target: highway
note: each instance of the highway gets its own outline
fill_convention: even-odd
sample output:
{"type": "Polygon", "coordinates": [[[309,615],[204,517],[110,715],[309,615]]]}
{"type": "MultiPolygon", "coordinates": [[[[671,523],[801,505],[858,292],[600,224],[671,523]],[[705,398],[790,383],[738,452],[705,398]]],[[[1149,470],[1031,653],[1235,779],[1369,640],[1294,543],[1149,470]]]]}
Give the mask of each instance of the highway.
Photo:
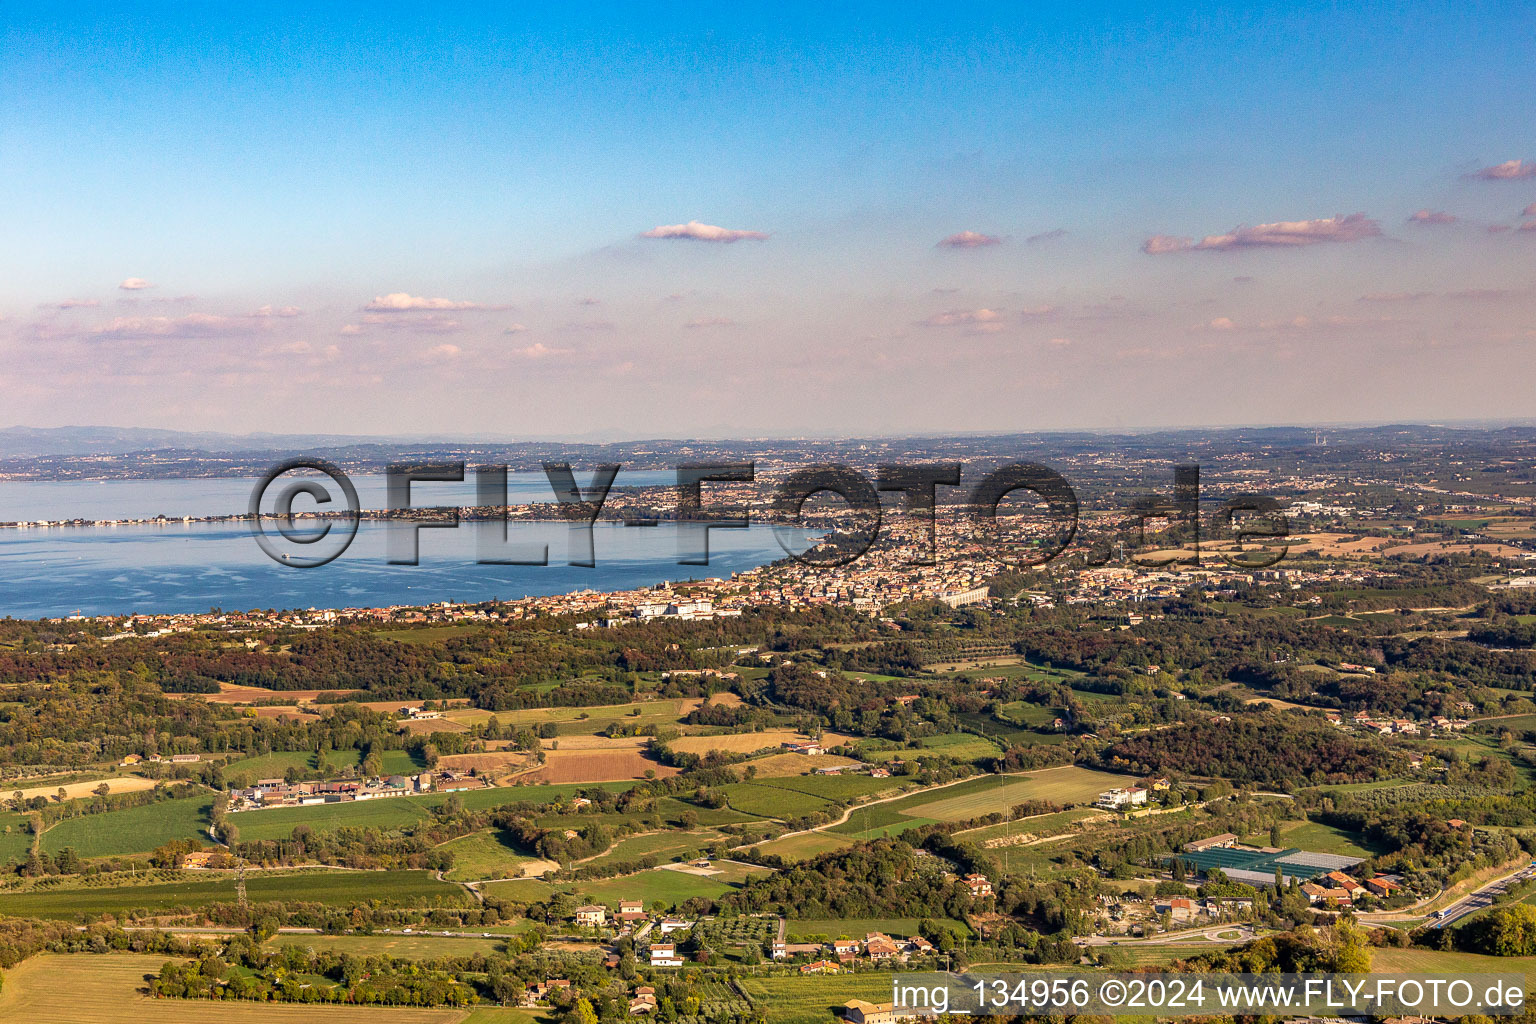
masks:
{"type": "Polygon", "coordinates": [[[1536,877],[1536,862],[1513,874],[1494,881],[1445,908],[1432,927],[1442,928],[1490,906],[1513,886],[1523,881],[1536,877]]]}

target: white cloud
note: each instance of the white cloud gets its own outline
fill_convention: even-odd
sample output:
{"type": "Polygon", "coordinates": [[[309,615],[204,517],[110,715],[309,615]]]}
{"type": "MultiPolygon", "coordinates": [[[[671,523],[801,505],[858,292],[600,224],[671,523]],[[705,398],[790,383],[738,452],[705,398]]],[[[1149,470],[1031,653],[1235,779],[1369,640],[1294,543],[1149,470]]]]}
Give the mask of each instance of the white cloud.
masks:
{"type": "Polygon", "coordinates": [[[1453,224],[1457,222],[1457,217],[1447,212],[1422,209],[1415,212],[1408,218],[1409,222],[1422,224],[1437,225],[1453,224]]]}
{"type": "Polygon", "coordinates": [[[1241,226],[1225,234],[1208,236],[1197,243],[1188,238],[1162,235],[1153,236],[1142,245],[1143,252],[1154,255],[1193,250],[1227,251],[1269,247],[1292,248],[1327,242],[1349,242],[1382,235],[1379,224],[1361,213],[1319,219],[1241,226]]]}
{"type": "Polygon", "coordinates": [[[134,291],[147,289],[155,287],[155,285],[144,279],[136,277],[129,277],[120,282],[119,289],[129,291],[134,291]]]}
{"type": "Polygon", "coordinates": [[[1526,161],[1516,159],[1480,169],[1469,176],[1481,180],[1510,180],[1536,177],[1536,161],[1526,161]]]}
{"type": "Polygon", "coordinates": [[[440,297],[434,298],[416,296],[403,292],[398,292],[377,296],[363,308],[367,311],[381,313],[400,313],[424,311],[465,311],[505,309],[505,306],[493,306],[467,301],[458,301],[440,297]]]}
{"type": "Polygon", "coordinates": [[[965,249],[989,247],[1001,244],[1003,239],[997,236],[966,230],[947,237],[937,243],[937,247],[955,249],[965,249]]]}
{"type": "Polygon", "coordinates": [[[766,240],[769,236],[761,231],[737,229],[729,229],[692,220],[684,224],[659,226],[643,233],[640,237],[650,239],[680,239],[710,242],[731,243],[742,240],[766,240]]]}

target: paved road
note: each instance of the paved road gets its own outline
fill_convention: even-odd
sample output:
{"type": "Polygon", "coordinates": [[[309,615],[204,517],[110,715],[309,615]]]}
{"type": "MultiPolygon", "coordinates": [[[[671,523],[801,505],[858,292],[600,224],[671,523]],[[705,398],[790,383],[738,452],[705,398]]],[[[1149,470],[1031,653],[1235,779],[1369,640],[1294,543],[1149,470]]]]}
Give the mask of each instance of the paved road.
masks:
{"type": "Polygon", "coordinates": [[[1107,945],[1142,946],[1213,944],[1230,945],[1251,940],[1257,936],[1251,924],[1230,923],[1208,927],[1160,934],[1144,939],[1094,935],[1073,940],[1080,946],[1103,946],[1107,945]],[[1238,934],[1236,938],[1230,937],[1234,932],[1238,934]]]}
{"type": "Polygon", "coordinates": [[[1513,886],[1536,876],[1536,864],[1532,864],[1511,875],[1494,881],[1445,908],[1432,927],[1442,928],[1490,906],[1513,886]]]}

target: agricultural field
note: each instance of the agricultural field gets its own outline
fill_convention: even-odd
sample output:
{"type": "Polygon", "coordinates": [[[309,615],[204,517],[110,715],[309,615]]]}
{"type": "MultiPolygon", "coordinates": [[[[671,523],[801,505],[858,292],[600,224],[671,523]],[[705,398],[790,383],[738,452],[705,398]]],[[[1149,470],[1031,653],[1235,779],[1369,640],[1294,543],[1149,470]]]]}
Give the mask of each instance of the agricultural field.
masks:
{"type": "Polygon", "coordinates": [[[827,852],[842,849],[852,844],[853,840],[833,833],[814,831],[770,841],[757,847],[763,853],[776,855],[788,861],[806,860],[827,852]]]}
{"type": "Polygon", "coordinates": [[[404,797],[316,805],[307,807],[282,807],[242,812],[229,815],[229,821],[237,826],[241,841],[284,839],[291,837],[294,827],[302,825],[316,832],[330,831],[343,827],[372,827],[384,829],[397,828],[419,822],[429,816],[428,809],[415,798],[404,797]]]}
{"type": "MultiPolygon", "coordinates": [[[[1322,853],[1368,858],[1378,853],[1361,844],[1361,836],[1329,825],[1310,822],[1295,822],[1282,825],[1281,835],[1282,845],[1322,853]]],[[[1259,845],[1267,845],[1269,839],[1266,834],[1259,845]]]]}
{"type": "Polygon", "coordinates": [[[488,830],[460,837],[441,845],[440,849],[453,855],[453,867],[444,875],[450,881],[463,881],[536,875],[557,867],[553,862],[537,858],[514,846],[504,832],[488,830]]]}
{"type": "Polygon", "coordinates": [[[812,755],[793,753],[779,753],[764,756],[735,766],[735,770],[740,777],[749,765],[755,770],[755,778],[762,779],[808,775],[820,768],[859,766],[862,762],[853,759],[830,755],[812,755]]]}
{"type": "Polygon", "coordinates": [[[547,750],[545,764],[517,778],[542,783],[586,783],[632,781],[652,777],[665,777],[678,774],[679,770],[662,764],[645,755],[640,741],[632,741],[626,746],[607,745],[595,748],[547,750]]]}
{"type": "Polygon", "coordinates": [[[772,942],[777,933],[778,921],[777,916],[740,916],[729,918],[714,918],[698,922],[692,930],[693,936],[715,948],[753,943],[763,945],[772,942]]]}
{"type": "MultiPolygon", "coordinates": [[[[29,800],[40,796],[54,801],[62,788],[66,799],[77,799],[91,796],[104,784],[112,794],[147,791],[156,787],[154,780],[138,776],[116,776],[52,786],[36,786],[19,790],[22,800],[29,800]]],[[[18,790],[7,791],[5,796],[13,796],[18,790]]]]}
{"type": "Polygon", "coordinates": [[[610,851],[583,863],[598,866],[609,863],[635,861],[645,857],[654,857],[661,862],[683,859],[697,855],[701,851],[724,838],[720,833],[711,830],[695,831],[667,830],[630,836],[619,841],[610,851]]]}
{"type": "MultiPolygon", "coordinates": [[[[30,958],[6,973],[4,988],[0,990],[0,1019],[39,1024],[106,1024],[118,1021],[132,1021],[136,1024],[457,1024],[464,1018],[464,1010],[288,1005],[192,1000],[154,1000],[141,993],[146,975],[157,973],[167,957],[132,954],[78,955],[45,955],[30,958]],[[68,978],[68,993],[60,993],[59,978],[68,978]]],[[[506,1017],[507,1024],[525,1024],[529,1016],[506,1017]]],[[[500,1019],[485,1018],[484,1024],[499,1024],[500,1019]]]]}
{"type": "Polygon", "coordinates": [[[200,839],[208,843],[206,832],[214,798],[210,795],[175,800],[164,800],[141,806],[62,820],[43,833],[42,849],[51,854],[71,846],[82,858],[147,853],[167,842],[179,839],[200,839]]]}
{"type": "Polygon", "coordinates": [[[919,742],[920,748],[955,760],[968,762],[999,755],[1003,749],[991,739],[962,732],[922,738],[919,742]]]}
{"type": "Polygon", "coordinates": [[[25,860],[31,848],[33,838],[30,833],[28,819],[26,815],[11,813],[0,813],[0,864],[15,860],[25,860]]]}
{"type": "Polygon", "coordinates": [[[708,877],[681,871],[659,867],[654,869],[616,878],[579,882],[574,885],[576,892],[595,902],[614,907],[623,899],[639,899],[649,906],[657,900],[670,906],[697,896],[716,898],[737,886],[717,876],[708,877]]]}
{"type": "Polygon", "coordinates": [[[742,979],[742,987],[752,998],[756,1006],[767,1009],[774,1024],[824,1024],[835,1019],[835,1014],[848,999],[859,998],[874,1002],[890,1000],[891,975],[884,972],[817,976],[754,978],[742,979]]]}
{"type": "Polygon", "coordinates": [[[1026,800],[1039,799],[1064,804],[1088,804],[1102,791],[1127,784],[1128,777],[1068,766],[1005,776],[985,775],[950,786],[920,791],[907,797],[866,808],[855,808],[848,820],[828,830],[859,839],[895,834],[910,828],[943,821],[962,821],[1007,809],[1026,800]]]}
{"type": "Polygon", "coordinates": [[[1100,772],[1074,766],[1068,766],[1009,776],[988,776],[931,795],[935,798],[911,806],[920,807],[920,816],[946,821],[969,819],[1028,800],[1046,800],[1066,805],[1090,803],[1103,791],[1129,784],[1134,781],[1127,776],[1100,772]]]}
{"type": "Polygon", "coordinates": [[[265,943],[271,948],[293,947],[320,952],[348,953],[359,956],[379,955],[412,959],[427,959],[446,956],[490,955],[502,951],[505,937],[459,936],[436,936],[424,934],[405,935],[392,932],[388,933],[328,935],[322,934],[280,934],[265,943]]]}
{"type": "Polygon", "coordinates": [[[809,741],[811,737],[791,729],[773,729],[756,732],[713,735],[683,736],[671,742],[670,746],[678,751],[703,755],[711,750],[717,750],[734,753],[750,753],[765,749],[782,747],[784,743],[809,741]]]}
{"type": "Polygon", "coordinates": [[[1064,811],[1027,817],[957,833],[967,839],[987,846],[990,842],[1025,836],[1041,837],[1069,833],[1079,822],[1109,819],[1109,815],[1105,812],[1089,808],[1075,808],[1064,811]]]}
{"type": "MultiPolygon", "coordinates": [[[[236,901],[236,885],[233,873],[188,872],[182,881],[108,887],[100,885],[47,885],[0,892],[0,915],[71,919],[80,914],[109,913],[120,916],[133,909],[160,910],[182,906],[203,906],[236,901]]],[[[375,899],[392,906],[462,906],[469,897],[461,888],[449,882],[438,882],[426,871],[372,871],[314,870],[294,873],[251,872],[246,879],[248,898],[254,903],[292,901],[326,902],[346,906],[375,899]]]]}
{"type": "MultiPolygon", "coordinates": [[[[502,727],[537,727],[546,723],[555,723],[559,735],[594,735],[616,721],[626,725],[673,725],[701,704],[697,698],[683,698],[651,701],[609,706],[537,708],[496,712],[494,716],[502,727]]],[[[490,713],[481,711],[476,713],[481,721],[491,717],[490,713]]],[[[456,719],[465,720],[458,712],[454,712],[456,719]]]]}

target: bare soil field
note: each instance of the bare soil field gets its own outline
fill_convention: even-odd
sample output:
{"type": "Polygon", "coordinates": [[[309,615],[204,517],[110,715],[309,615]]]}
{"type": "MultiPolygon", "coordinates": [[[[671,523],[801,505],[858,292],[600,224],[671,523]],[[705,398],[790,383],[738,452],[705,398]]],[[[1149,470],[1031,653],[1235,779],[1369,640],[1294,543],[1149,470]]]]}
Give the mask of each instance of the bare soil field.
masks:
{"type": "Polygon", "coordinates": [[[439,766],[457,771],[468,771],[472,769],[482,774],[491,774],[510,769],[517,769],[528,766],[532,761],[529,754],[519,751],[494,752],[441,756],[439,766]]]}
{"type": "Polygon", "coordinates": [[[443,718],[437,719],[413,720],[402,720],[399,731],[415,735],[426,735],[434,732],[455,733],[468,731],[468,727],[462,723],[443,718]]]}
{"type": "Polygon", "coordinates": [[[574,751],[579,750],[638,750],[646,746],[648,740],[640,737],[610,737],[595,735],[573,735],[543,739],[540,745],[546,750],[574,751]]]}
{"type": "Polygon", "coordinates": [[[273,690],[257,687],[220,683],[220,692],[216,694],[199,694],[183,696],[199,696],[210,702],[237,704],[269,700],[283,700],[295,704],[312,702],[322,693],[355,693],[360,691],[349,689],[321,690],[273,690]]]}
{"type": "Polygon", "coordinates": [[[637,780],[645,777],[648,770],[657,777],[664,777],[678,774],[678,769],[666,766],[643,756],[638,748],[619,750],[557,750],[548,752],[543,766],[518,776],[518,782],[567,783],[580,783],[637,780]]]}
{"type": "Polygon", "coordinates": [[[704,754],[711,750],[718,750],[736,753],[748,753],[766,748],[782,746],[784,742],[805,742],[811,738],[795,730],[777,729],[760,732],[707,736],[684,736],[672,742],[671,748],[684,752],[704,754]]]}

